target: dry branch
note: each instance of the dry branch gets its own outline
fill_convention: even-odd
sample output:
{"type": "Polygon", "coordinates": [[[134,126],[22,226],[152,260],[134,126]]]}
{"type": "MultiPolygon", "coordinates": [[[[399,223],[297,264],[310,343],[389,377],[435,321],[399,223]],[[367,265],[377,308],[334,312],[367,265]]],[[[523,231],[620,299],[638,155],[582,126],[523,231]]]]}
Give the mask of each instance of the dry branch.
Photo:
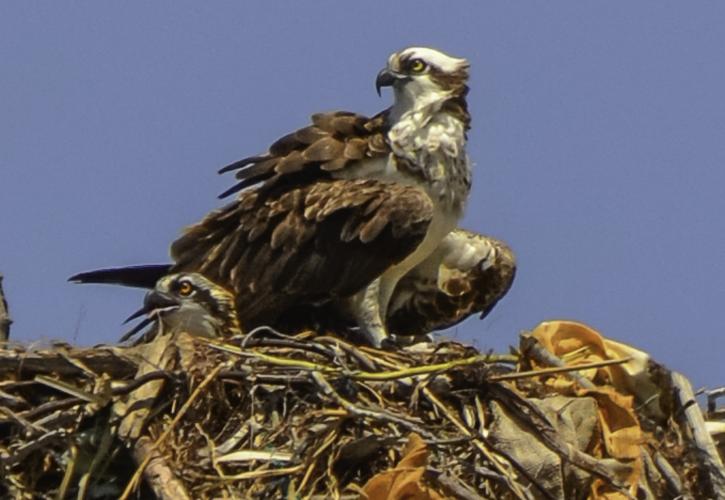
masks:
{"type": "Polygon", "coordinates": [[[144,476],[157,497],[162,500],[187,500],[191,498],[183,484],[175,475],[165,459],[155,448],[150,439],[146,436],[142,436],[136,443],[134,447],[134,458],[137,463],[141,463],[148,460],[148,464],[144,471],[144,476]]]}
{"type": "Polygon", "coordinates": [[[10,327],[12,321],[9,315],[8,307],[3,288],[3,276],[4,275],[0,274],[0,342],[6,341],[9,339],[10,327]]]}
{"type": "Polygon", "coordinates": [[[0,349],[0,376],[6,373],[51,374],[73,377],[83,375],[84,371],[75,361],[80,362],[94,372],[99,374],[104,373],[115,379],[123,379],[135,373],[137,365],[132,357],[125,353],[120,355],[116,348],[108,347],[100,347],[96,349],[74,350],[68,347],[60,346],[53,349],[45,349],[34,351],[27,351],[20,347],[9,346],[4,349],[0,349]],[[72,352],[72,358],[67,354],[72,352]]]}
{"type": "Polygon", "coordinates": [[[702,475],[711,486],[713,491],[718,492],[725,496],[725,469],[721,458],[718,453],[715,443],[706,428],[705,421],[701,410],[697,403],[691,384],[684,376],[676,372],[672,372],[672,382],[678,397],[681,412],[684,416],[687,428],[692,437],[691,444],[699,451],[695,455],[700,462],[698,469],[702,471],[702,475]]]}

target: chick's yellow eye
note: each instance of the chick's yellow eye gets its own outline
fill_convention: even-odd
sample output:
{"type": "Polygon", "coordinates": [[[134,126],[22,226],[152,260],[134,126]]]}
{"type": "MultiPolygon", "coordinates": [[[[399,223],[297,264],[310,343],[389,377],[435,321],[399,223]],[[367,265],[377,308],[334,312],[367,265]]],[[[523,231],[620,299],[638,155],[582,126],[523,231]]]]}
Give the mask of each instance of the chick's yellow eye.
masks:
{"type": "Polygon", "coordinates": [[[426,66],[426,64],[420,59],[415,59],[411,61],[410,67],[411,71],[416,72],[421,72],[425,70],[426,66]]]}
{"type": "Polygon", "coordinates": [[[178,293],[183,296],[190,296],[193,291],[193,286],[188,281],[184,281],[179,284],[178,293]]]}

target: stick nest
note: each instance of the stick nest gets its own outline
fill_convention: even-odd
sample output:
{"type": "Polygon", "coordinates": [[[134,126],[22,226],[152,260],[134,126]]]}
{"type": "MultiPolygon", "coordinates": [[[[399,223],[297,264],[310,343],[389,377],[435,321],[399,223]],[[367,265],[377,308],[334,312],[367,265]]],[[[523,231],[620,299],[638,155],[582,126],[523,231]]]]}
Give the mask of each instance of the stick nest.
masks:
{"type": "Polygon", "coordinates": [[[0,496],[19,498],[482,498],[664,498],[676,496],[716,497],[723,471],[714,458],[705,458],[685,415],[677,387],[667,370],[651,362],[648,370],[660,388],[657,412],[606,378],[606,367],[621,362],[590,363],[588,382],[579,379],[585,372],[542,365],[542,346],[529,340],[508,356],[488,355],[454,341],[421,344],[394,352],[355,346],[338,338],[305,332],[290,338],[267,330],[224,341],[193,338],[185,334],[161,336],[151,343],[137,346],[76,349],[63,344],[37,350],[17,346],[0,350],[0,496]]]}

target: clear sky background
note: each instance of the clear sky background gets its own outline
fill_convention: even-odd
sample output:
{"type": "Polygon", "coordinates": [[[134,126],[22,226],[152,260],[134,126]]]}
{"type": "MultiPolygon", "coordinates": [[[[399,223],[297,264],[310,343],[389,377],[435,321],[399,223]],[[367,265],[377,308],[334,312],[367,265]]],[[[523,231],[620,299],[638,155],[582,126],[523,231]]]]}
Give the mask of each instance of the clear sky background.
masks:
{"type": "Polygon", "coordinates": [[[215,197],[233,182],[214,171],[240,157],[264,151],[273,139],[306,123],[312,112],[339,109],[372,114],[391,104],[391,94],[375,95],[374,80],[390,53],[408,45],[432,45],[472,62],[470,154],[476,163],[473,192],[463,226],[505,239],[517,253],[520,268],[513,289],[485,321],[469,320],[450,333],[498,351],[518,342],[517,333],[547,319],[568,318],[587,322],[608,336],[638,346],[700,385],[725,384],[723,319],[725,271],[725,1],[583,1],[354,2],[174,1],[78,2],[7,1],[0,3],[0,265],[14,323],[11,335],[19,340],[62,338],[82,345],[113,341],[124,331],[119,323],[141,303],[143,291],[65,283],[70,274],[98,267],[167,261],[168,246],[182,228],[221,204],[215,197]]]}

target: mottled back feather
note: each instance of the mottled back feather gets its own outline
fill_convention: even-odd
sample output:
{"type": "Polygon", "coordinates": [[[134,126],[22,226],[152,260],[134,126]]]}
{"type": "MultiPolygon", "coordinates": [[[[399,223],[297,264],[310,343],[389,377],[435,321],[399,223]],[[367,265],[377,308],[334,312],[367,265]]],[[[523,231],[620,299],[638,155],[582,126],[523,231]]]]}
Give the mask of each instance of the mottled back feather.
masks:
{"type": "Polygon", "coordinates": [[[515,277],[516,263],[512,250],[503,242],[494,238],[456,228],[441,244],[434,254],[400,281],[391,302],[392,306],[387,321],[389,332],[401,335],[418,335],[453,326],[473,314],[485,317],[509,290],[515,277]]]}
{"type": "Polygon", "coordinates": [[[251,186],[258,185],[261,190],[271,189],[284,178],[290,184],[313,179],[330,177],[327,173],[340,170],[359,160],[384,156],[391,152],[385,138],[388,126],[386,120],[388,113],[387,109],[371,119],[359,114],[342,111],[315,114],[311,116],[312,124],[282,137],[273,143],[266,154],[246,158],[233,163],[221,169],[220,173],[235,171],[238,182],[219,197],[225,197],[251,186]]]}
{"type": "Polygon", "coordinates": [[[234,202],[210,214],[201,222],[191,227],[172,245],[171,254],[176,263],[172,271],[194,271],[235,292],[239,316],[245,324],[258,324],[262,321],[275,322],[274,314],[292,307],[324,303],[352,295],[362,289],[391,266],[401,261],[421,243],[433,215],[433,205],[427,194],[415,187],[372,180],[328,180],[302,186],[246,191],[234,202]]]}

